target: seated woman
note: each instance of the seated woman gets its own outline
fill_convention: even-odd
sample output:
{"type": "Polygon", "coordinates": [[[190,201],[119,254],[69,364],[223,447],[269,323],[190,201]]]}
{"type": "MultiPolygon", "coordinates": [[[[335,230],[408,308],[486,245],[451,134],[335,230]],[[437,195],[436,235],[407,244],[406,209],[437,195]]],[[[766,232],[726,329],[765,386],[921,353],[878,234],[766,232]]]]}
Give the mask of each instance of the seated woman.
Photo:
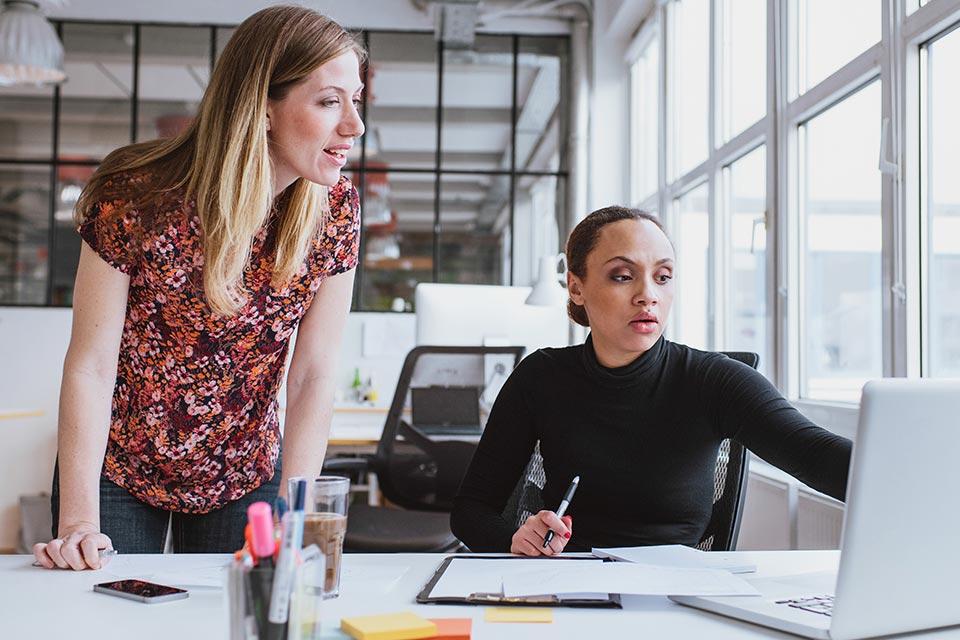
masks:
{"type": "Polygon", "coordinates": [[[539,350],[524,359],[501,389],[451,514],[451,530],[472,550],[537,555],[598,547],[673,544],[697,545],[710,520],[718,446],[729,437],[814,488],[842,500],[845,496],[852,443],[813,424],[790,405],[770,382],[751,367],[717,353],[705,352],[669,341],[662,336],[674,295],[675,251],[656,217],[635,209],[608,207],[588,215],[572,232],[567,245],[569,316],[592,331],[583,345],[539,350]],[[551,510],[532,515],[519,529],[501,514],[526,465],[539,440],[546,478],[543,504],[555,509],[573,476],[580,476],[579,488],[562,522],[551,510]],[[542,549],[547,530],[556,532],[549,546],[542,549]]]}

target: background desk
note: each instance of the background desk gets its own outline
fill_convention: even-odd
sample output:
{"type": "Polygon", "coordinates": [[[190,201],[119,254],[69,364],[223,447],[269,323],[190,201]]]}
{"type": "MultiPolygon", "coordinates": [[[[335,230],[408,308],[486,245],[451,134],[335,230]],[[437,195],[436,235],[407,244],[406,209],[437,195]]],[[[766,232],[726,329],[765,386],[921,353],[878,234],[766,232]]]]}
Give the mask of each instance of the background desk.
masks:
{"type": "MultiPolygon", "coordinates": [[[[788,638],[792,636],[677,605],[662,597],[624,596],[624,610],[554,609],[553,624],[488,624],[483,621],[484,607],[415,604],[415,596],[444,556],[436,554],[402,554],[386,555],[346,554],[340,599],[324,602],[324,618],[327,625],[338,626],[341,616],[410,610],[427,617],[472,617],[475,640],[619,638],[664,639],[708,638],[712,640],[772,638],[788,638]]],[[[69,638],[78,640],[199,638],[210,639],[226,638],[226,616],[222,590],[192,588],[189,599],[157,605],[146,605],[91,592],[92,584],[112,578],[103,572],[48,571],[30,566],[31,558],[24,556],[0,557],[0,636],[7,638],[69,638]]],[[[759,574],[771,576],[835,568],[839,554],[834,551],[796,551],[792,552],[741,552],[746,561],[758,564],[759,574]]],[[[127,556],[156,571],[226,562],[227,556],[127,556]]],[[[956,629],[915,636],[940,640],[960,638],[960,631],[956,629]]]]}

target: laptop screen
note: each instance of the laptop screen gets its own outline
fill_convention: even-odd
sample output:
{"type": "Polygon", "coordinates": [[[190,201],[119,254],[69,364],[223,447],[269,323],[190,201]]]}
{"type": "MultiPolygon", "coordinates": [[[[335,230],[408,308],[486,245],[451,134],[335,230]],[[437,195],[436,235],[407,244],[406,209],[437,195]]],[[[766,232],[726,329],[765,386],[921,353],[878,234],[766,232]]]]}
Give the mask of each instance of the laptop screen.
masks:
{"type": "Polygon", "coordinates": [[[471,427],[476,428],[480,425],[479,402],[479,388],[474,386],[459,386],[455,387],[439,386],[411,388],[412,420],[415,427],[471,427]]]}

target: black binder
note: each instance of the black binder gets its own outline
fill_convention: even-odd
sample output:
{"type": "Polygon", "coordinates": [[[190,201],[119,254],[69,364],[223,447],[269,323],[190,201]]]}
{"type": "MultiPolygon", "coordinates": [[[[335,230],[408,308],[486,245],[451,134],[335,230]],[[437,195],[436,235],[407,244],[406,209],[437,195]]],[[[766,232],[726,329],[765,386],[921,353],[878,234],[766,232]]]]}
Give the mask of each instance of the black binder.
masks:
{"type": "MultiPolygon", "coordinates": [[[[566,599],[555,595],[543,596],[505,597],[499,593],[474,593],[466,597],[433,597],[429,594],[454,559],[511,559],[520,562],[556,562],[586,560],[596,561],[598,558],[591,556],[576,557],[572,556],[533,558],[526,558],[514,555],[482,555],[456,554],[445,558],[431,578],[417,596],[416,601],[421,604],[468,604],[506,606],[510,605],[533,606],[587,607],[596,608],[622,608],[620,594],[607,594],[607,599],[566,599]]],[[[608,558],[603,558],[602,561],[613,561],[608,558]]]]}

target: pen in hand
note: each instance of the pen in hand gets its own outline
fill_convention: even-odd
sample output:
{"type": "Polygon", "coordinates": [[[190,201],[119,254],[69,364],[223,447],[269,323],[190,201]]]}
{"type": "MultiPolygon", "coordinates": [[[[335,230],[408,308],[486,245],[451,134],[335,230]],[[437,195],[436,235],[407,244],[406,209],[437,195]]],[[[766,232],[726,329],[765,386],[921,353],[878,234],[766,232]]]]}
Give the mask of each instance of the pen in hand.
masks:
{"type": "MultiPolygon", "coordinates": [[[[558,518],[562,518],[564,515],[577,489],[579,481],[579,476],[575,476],[565,493],[562,499],[556,514],[558,518]]],[[[547,531],[542,548],[547,548],[555,534],[552,529],[547,531]]]]}

